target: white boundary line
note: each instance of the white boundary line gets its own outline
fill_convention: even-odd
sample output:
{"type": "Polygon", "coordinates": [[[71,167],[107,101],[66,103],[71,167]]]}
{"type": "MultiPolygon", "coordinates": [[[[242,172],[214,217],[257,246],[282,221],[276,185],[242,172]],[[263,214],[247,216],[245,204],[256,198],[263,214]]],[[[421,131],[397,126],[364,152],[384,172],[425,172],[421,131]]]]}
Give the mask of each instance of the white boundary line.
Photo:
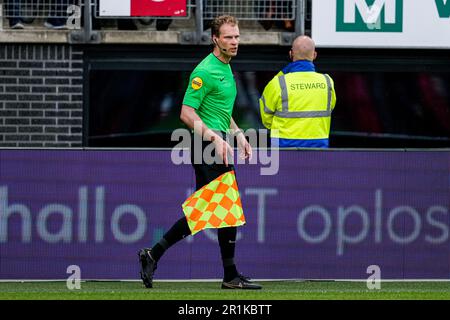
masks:
{"type": "MultiPolygon", "coordinates": [[[[367,282],[367,279],[252,279],[252,281],[271,282],[285,282],[289,281],[296,282],[367,282]]],[[[68,279],[0,279],[0,283],[13,282],[23,283],[28,282],[66,282],[68,279]]],[[[450,279],[381,279],[380,282],[450,282],[450,279]]],[[[153,282],[220,282],[223,280],[221,279],[158,279],[153,282]]],[[[135,279],[82,279],[81,282],[141,282],[141,280],[135,279]]]]}

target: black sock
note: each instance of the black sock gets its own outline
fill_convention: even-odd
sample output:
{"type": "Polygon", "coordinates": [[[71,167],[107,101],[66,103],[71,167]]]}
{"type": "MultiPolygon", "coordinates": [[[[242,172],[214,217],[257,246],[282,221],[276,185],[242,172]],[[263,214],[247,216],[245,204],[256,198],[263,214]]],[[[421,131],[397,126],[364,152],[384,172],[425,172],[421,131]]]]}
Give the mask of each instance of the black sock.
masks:
{"type": "Polygon", "coordinates": [[[233,279],[238,276],[238,272],[233,260],[233,264],[228,266],[224,266],[224,281],[227,282],[231,281],[233,279]]]}
{"type": "Polygon", "coordinates": [[[237,227],[229,227],[223,228],[218,229],[218,238],[224,270],[224,281],[228,282],[237,276],[238,276],[238,272],[234,262],[235,246],[237,231],[237,227]]]}
{"type": "Polygon", "coordinates": [[[158,243],[153,246],[151,255],[157,262],[167,249],[173,245],[187,236],[191,234],[187,221],[185,217],[183,217],[173,224],[173,226],[165,233],[163,237],[158,243]]]}

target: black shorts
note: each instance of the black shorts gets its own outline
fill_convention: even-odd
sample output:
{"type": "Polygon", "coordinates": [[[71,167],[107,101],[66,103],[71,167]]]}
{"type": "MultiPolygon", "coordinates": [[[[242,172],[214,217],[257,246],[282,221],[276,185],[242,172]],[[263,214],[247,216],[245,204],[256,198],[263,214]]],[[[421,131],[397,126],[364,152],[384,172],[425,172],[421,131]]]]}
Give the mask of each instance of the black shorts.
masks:
{"type": "MultiPolygon", "coordinates": [[[[195,171],[196,183],[196,191],[202,187],[210,182],[214,180],[221,175],[227,172],[235,170],[234,165],[230,164],[226,167],[225,164],[220,163],[206,164],[202,158],[202,163],[194,163],[194,152],[199,152],[198,150],[194,150],[194,136],[192,136],[191,143],[191,162],[193,167],[195,171]]],[[[206,147],[207,147],[213,142],[206,141],[202,141],[201,151],[202,155],[206,147]]],[[[221,132],[223,138],[225,139],[226,137],[225,133],[221,132]]],[[[215,154],[212,155],[215,156],[215,154]]]]}

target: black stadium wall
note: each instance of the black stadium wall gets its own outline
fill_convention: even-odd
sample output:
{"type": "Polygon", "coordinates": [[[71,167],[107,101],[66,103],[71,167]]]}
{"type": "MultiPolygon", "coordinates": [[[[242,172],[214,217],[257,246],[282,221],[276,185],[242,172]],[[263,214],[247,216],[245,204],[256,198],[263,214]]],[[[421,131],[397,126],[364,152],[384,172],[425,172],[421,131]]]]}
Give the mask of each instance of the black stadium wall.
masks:
{"type": "Polygon", "coordinates": [[[82,147],[83,91],[83,52],[70,45],[50,44],[0,44],[0,147],[82,147]]]}
{"type": "MultiPolygon", "coordinates": [[[[206,45],[159,44],[102,44],[78,45],[59,43],[0,43],[0,147],[24,148],[111,147],[170,147],[177,143],[169,140],[173,129],[183,126],[179,119],[179,110],[189,74],[193,68],[212,48],[206,45]]],[[[335,82],[338,101],[333,113],[330,143],[332,148],[450,148],[450,100],[444,92],[450,92],[450,50],[349,49],[318,48],[317,71],[331,74],[335,82]],[[354,94],[356,86],[360,86],[361,94],[354,94]],[[419,83],[422,88],[414,87],[419,83]]],[[[264,86],[288,61],[288,46],[272,45],[242,45],[237,56],[231,64],[237,77],[238,95],[235,111],[238,122],[244,129],[261,127],[257,101],[264,86]]]]}

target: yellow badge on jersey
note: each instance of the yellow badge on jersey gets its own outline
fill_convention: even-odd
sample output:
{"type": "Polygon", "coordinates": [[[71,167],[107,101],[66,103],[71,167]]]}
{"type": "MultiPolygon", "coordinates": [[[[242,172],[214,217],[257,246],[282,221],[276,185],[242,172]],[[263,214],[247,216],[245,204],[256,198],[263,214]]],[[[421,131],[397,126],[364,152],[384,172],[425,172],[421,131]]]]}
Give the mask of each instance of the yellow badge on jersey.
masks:
{"type": "Polygon", "coordinates": [[[191,85],[194,90],[198,90],[202,87],[203,83],[203,81],[200,77],[196,77],[192,80],[191,85]]]}

